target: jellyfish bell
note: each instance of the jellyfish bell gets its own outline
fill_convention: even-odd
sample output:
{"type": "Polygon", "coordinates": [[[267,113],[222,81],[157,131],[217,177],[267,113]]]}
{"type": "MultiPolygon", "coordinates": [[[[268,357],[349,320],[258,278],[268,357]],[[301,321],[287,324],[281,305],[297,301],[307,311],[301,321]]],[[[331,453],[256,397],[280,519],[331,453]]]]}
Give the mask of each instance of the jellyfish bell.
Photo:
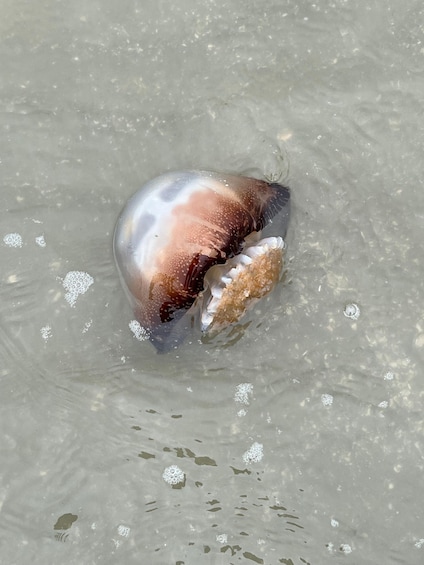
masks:
{"type": "Polygon", "coordinates": [[[148,333],[150,340],[160,353],[176,347],[196,325],[205,333],[218,332],[240,320],[248,309],[273,289],[281,274],[285,244],[284,239],[288,225],[290,197],[289,189],[281,185],[251,178],[206,171],[178,171],[164,174],[148,182],[129,200],[118,218],[114,235],[114,256],[122,284],[133,309],[135,318],[148,333]]]}

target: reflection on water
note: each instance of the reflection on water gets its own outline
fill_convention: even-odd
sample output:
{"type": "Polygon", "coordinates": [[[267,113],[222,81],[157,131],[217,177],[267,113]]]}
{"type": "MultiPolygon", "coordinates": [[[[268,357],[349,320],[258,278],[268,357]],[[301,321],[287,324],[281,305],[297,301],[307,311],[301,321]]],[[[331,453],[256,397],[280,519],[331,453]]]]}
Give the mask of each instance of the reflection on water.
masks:
{"type": "Polygon", "coordinates": [[[0,48],[3,81],[0,96],[1,170],[0,262],[1,434],[0,492],[2,561],[9,563],[131,563],[320,565],[332,558],[369,565],[377,563],[419,565],[423,559],[422,473],[424,468],[421,370],[424,347],[422,248],[423,193],[421,164],[424,146],[418,118],[422,113],[422,3],[367,5],[339,1],[323,3],[246,3],[163,3],[57,2],[20,0],[4,7],[0,48]],[[112,262],[111,233],[124,202],[147,180],[167,170],[193,167],[238,172],[291,183],[293,203],[284,284],[226,342],[189,339],[178,351],[160,357],[135,329],[112,262]]]}

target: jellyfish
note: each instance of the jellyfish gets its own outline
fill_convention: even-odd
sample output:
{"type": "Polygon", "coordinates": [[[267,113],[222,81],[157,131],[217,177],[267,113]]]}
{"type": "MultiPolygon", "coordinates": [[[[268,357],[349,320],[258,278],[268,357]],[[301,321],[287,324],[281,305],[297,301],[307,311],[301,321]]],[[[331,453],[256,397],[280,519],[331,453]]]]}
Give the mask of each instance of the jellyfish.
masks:
{"type": "Polygon", "coordinates": [[[118,219],[115,229],[113,243],[115,261],[122,285],[132,307],[135,318],[146,332],[159,353],[178,347],[195,325],[205,334],[215,334],[238,322],[257,301],[271,292],[281,277],[285,244],[284,240],[290,215],[290,190],[285,186],[248,177],[209,171],[186,170],[166,173],[148,182],[128,200],[118,219]]]}

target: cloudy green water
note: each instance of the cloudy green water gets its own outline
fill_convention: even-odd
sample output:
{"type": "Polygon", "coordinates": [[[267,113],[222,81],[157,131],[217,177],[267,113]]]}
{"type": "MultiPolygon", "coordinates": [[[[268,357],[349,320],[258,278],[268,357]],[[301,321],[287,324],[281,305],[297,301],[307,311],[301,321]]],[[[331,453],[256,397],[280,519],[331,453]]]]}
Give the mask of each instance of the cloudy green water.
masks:
{"type": "Polygon", "coordinates": [[[421,2],[301,1],[92,1],[2,0],[0,28],[0,243],[1,279],[0,300],[0,562],[7,564],[95,564],[212,565],[249,564],[322,565],[330,563],[420,565],[424,560],[424,452],[423,183],[424,14],[421,2]],[[288,236],[287,279],[272,299],[258,307],[243,335],[225,344],[188,341],[176,352],[158,357],[150,343],[136,341],[128,326],[132,318],[113,264],[111,240],[114,224],[124,203],[145,181],[167,170],[191,167],[243,172],[286,180],[292,188],[292,220],[288,236]],[[344,308],[355,303],[361,311],[358,319],[345,317],[344,308]]]}

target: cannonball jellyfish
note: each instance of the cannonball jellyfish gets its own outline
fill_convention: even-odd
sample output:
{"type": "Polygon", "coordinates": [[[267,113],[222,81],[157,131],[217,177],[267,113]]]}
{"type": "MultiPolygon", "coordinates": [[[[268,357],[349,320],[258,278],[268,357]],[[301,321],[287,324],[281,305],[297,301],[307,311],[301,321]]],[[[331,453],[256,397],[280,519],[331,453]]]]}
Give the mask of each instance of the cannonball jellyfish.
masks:
{"type": "Polygon", "coordinates": [[[117,221],[113,243],[115,260],[122,284],[133,309],[135,318],[146,331],[150,340],[159,352],[167,351],[179,345],[195,325],[204,333],[213,334],[238,322],[259,299],[271,292],[281,276],[285,245],[284,240],[290,215],[290,190],[284,186],[247,177],[214,172],[193,170],[166,173],[150,181],[129,199],[117,221]]]}

